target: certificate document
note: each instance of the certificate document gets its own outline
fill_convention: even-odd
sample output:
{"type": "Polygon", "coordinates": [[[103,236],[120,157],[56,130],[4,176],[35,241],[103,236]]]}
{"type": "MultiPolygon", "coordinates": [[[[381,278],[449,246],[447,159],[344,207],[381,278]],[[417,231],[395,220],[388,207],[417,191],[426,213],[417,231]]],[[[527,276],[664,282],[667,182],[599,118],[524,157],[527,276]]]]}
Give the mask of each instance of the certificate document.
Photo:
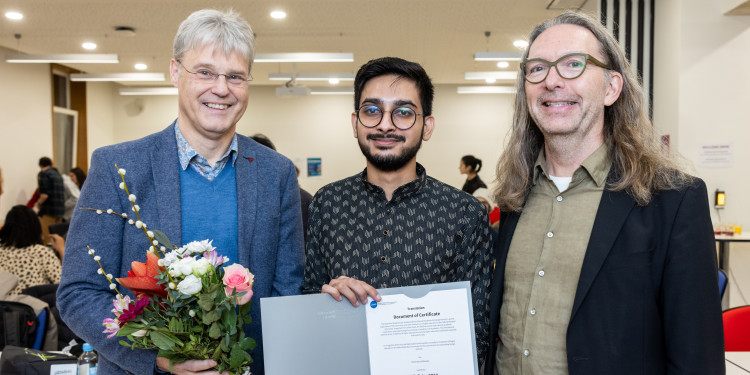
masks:
{"type": "Polygon", "coordinates": [[[472,374],[476,372],[476,360],[473,347],[473,333],[468,299],[466,289],[448,289],[444,290],[433,290],[420,298],[411,298],[403,294],[382,294],[380,303],[370,299],[366,308],[366,321],[371,375],[451,375],[472,374]]]}

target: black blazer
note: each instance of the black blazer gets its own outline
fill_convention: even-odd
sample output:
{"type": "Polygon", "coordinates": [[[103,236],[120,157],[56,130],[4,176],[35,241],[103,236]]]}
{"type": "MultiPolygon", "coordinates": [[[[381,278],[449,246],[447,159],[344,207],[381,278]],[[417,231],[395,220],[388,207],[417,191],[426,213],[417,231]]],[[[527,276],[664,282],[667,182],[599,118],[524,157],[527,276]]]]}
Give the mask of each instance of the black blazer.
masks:
{"type": "MultiPolygon", "coordinates": [[[[584,259],[566,336],[569,374],[620,374],[625,375],[648,374],[686,374],[709,375],[725,373],[724,345],[715,246],[706,189],[703,180],[696,179],[691,186],[682,189],[659,192],[646,206],[638,206],[627,193],[604,190],[584,259]]],[[[509,212],[501,221],[500,236],[495,251],[497,263],[492,284],[490,326],[491,342],[496,344],[486,359],[485,375],[494,375],[500,308],[502,300],[505,263],[512,237],[520,215],[509,212]]]]}

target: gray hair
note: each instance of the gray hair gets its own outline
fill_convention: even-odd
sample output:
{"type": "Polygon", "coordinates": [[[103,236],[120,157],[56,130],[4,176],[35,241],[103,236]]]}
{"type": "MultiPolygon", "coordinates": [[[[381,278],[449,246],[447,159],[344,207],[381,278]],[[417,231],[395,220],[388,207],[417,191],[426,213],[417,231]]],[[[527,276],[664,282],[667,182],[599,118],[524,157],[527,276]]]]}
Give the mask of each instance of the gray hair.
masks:
{"type": "Polygon", "coordinates": [[[176,60],[181,61],[185,54],[191,49],[202,46],[213,45],[214,51],[221,50],[228,55],[234,52],[238,53],[248,61],[248,72],[252,68],[255,52],[255,43],[254,34],[249,24],[231,9],[226,12],[210,9],[203,9],[193,13],[184,20],[179,27],[173,43],[173,53],[176,60]]]}

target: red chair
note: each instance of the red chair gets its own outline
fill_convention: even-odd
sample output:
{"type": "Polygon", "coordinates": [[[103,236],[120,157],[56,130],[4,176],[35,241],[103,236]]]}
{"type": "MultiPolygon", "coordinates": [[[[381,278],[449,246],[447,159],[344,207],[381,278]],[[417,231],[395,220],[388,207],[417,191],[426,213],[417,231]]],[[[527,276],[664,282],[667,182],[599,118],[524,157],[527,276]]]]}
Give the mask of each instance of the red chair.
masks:
{"type": "Polygon", "coordinates": [[[725,341],[725,351],[750,351],[750,305],[730,309],[723,312],[724,339],[725,341]]]}

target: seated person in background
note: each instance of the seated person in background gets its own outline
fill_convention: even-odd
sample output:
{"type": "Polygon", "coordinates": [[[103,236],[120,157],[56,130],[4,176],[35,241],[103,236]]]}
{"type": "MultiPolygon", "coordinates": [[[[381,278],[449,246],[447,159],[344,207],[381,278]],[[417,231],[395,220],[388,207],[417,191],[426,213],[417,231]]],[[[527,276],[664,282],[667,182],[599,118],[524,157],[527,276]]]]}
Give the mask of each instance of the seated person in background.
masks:
{"type": "Polygon", "coordinates": [[[42,244],[42,235],[41,225],[37,216],[31,208],[23,205],[16,205],[6,215],[4,226],[0,230],[0,268],[18,277],[18,285],[8,293],[14,295],[20,294],[22,290],[30,286],[59,283],[61,274],[61,262],[52,249],[42,244]]]}
{"type": "Polygon", "coordinates": [[[493,202],[490,197],[490,191],[486,188],[478,188],[473,194],[479,201],[483,203],[488,214],[491,226],[495,227],[495,224],[499,222],[500,218],[500,211],[498,207],[493,205],[493,202]]]}
{"type": "Polygon", "coordinates": [[[72,168],[68,174],[72,181],[78,186],[79,190],[82,189],[84,183],[86,179],[86,174],[81,168],[77,167],[73,168],[73,170],[72,168]]]}
{"type": "Polygon", "coordinates": [[[366,158],[366,168],[353,176],[327,185],[317,192],[310,206],[310,220],[306,248],[306,260],[303,293],[327,293],[340,302],[345,298],[354,306],[365,303],[368,297],[381,301],[376,288],[407,286],[464,281],[471,283],[478,356],[482,358],[490,343],[482,338],[487,332],[492,238],[488,220],[481,203],[459,190],[428,176],[424,167],[417,162],[417,153],[423,141],[429,140],[436,124],[432,115],[433,85],[420,64],[390,57],[372,60],[361,67],[355,78],[355,109],[351,116],[353,134],[366,158]]]}
{"type": "Polygon", "coordinates": [[[461,158],[459,166],[459,170],[461,174],[466,174],[467,178],[462,188],[462,190],[472,195],[478,188],[487,188],[487,186],[477,174],[481,169],[482,165],[482,161],[472,155],[466,155],[461,158]]]}
{"type": "Polygon", "coordinates": [[[74,211],[80,195],[80,189],[78,185],[72,180],[68,174],[61,175],[63,181],[64,191],[64,206],[65,210],[62,218],[66,221],[70,221],[74,211]]]}

